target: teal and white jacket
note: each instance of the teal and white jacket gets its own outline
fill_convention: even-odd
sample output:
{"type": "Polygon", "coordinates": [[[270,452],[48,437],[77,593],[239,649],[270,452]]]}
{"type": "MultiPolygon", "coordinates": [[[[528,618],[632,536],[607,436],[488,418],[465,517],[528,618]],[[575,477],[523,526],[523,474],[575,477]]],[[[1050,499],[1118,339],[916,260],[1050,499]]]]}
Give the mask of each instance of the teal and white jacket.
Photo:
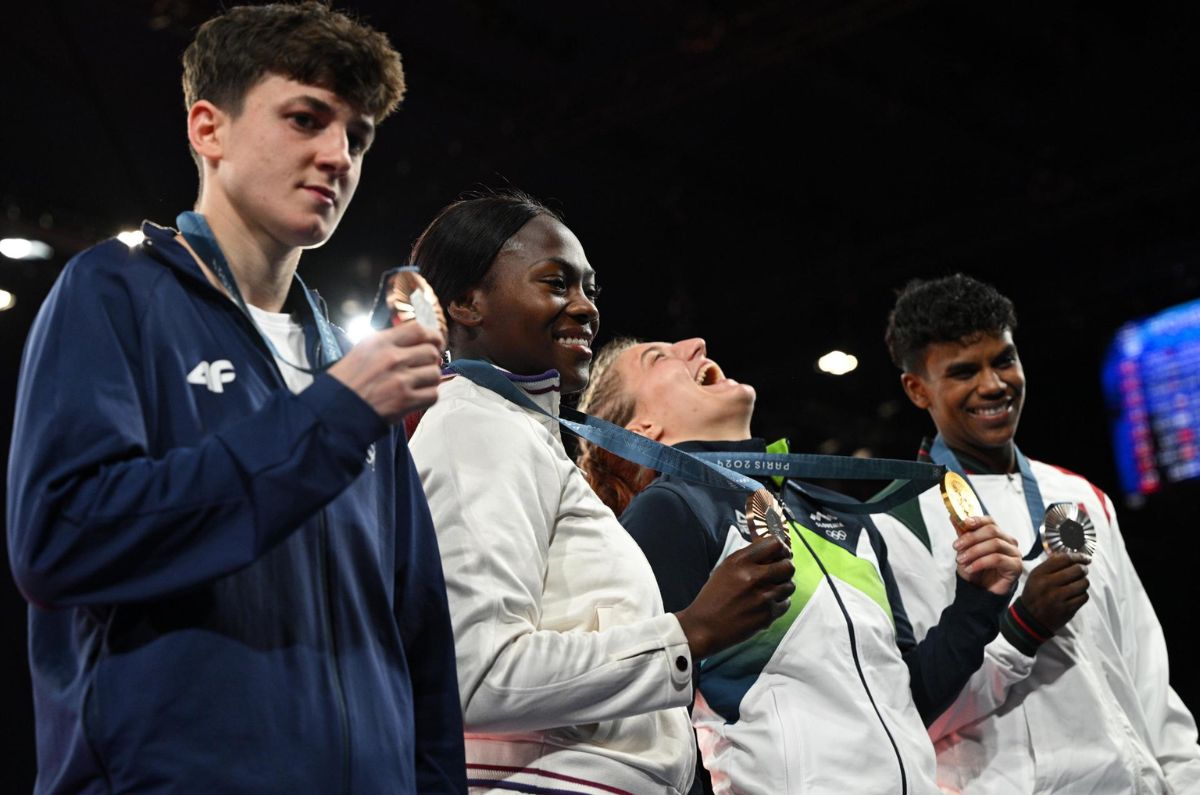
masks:
{"type": "MultiPolygon", "coordinates": [[[[780,494],[796,521],[791,528],[796,590],[788,613],[748,641],[701,661],[693,717],[704,762],[717,793],[880,793],[936,793],[934,751],[924,726],[949,704],[982,661],[984,646],[997,635],[999,620],[1008,601],[960,580],[956,597],[923,642],[917,645],[888,563],[886,545],[869,517],[839,514],[816,506],[790,485],[780,494]]],[[[711,572],[725,557],[749,543],[744,513],[746,495],[661,476],[634,500],[620,519],[642,548],[655,571],[667,612],[682,609],[696,596],[711,572]]],[[[762,439],[739,442],[689,442],[677,446],[686,451],[764,452],[762,439]]]]}

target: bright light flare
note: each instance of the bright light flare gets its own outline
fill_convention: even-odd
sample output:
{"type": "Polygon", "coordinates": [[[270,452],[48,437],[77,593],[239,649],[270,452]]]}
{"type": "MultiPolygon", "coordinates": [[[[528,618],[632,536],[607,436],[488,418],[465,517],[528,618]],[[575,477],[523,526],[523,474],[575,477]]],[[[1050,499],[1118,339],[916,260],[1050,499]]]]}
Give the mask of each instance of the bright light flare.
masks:
{"type": "Polygon", "coordinates": [[[347,336],[352,343],[356,344],[377,331],[371,325],[371,318],[370,314],[363,314],[354,317],[349,320],[346,325],[345,330],[347,336]]]}
{"type": "Polygon", "coordinates": [[[8,258],[19,260],[49,259],[53,254],[51,247],[42,241],[19,238],[5,238],[0,240],[0,254],[8,258]]]}
{"type": "Polygon", "coordinates": [[[14,294],[6,290],[0,289],[0,311],[4,311],[12,308],[16,302],[16,298],[14,294]]]}
{"type": "Polygon", "coordinates": [[[140,230],[127,230],[121,232],[116,235],[117,239],[131,249],[142,243],[145,236],[140,230]]]}
{"type": "Polygon", "coordinates": [[[843,375],[856,369],[858,364],[857,357],[838,350],[834,350],[824,355],[818,359],[817,366],[821,371],[834,375],[843,375]]]}

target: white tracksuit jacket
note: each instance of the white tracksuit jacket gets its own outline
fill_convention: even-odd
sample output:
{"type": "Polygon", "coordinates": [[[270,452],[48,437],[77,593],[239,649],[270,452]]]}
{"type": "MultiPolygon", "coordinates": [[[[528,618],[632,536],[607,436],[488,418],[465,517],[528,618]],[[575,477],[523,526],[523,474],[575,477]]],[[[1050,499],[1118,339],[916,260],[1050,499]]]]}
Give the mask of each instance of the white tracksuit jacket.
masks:
{"type": "MultiPolygon", "coordinates": [[[[477,792],[498,784],[495,792],[684,793],[691,786],[696,751],[685,706],[692,701],[692,663],[685,637],[674,614],[664,614],[655,578],[641,550],[597,497],[563,449],[557,424],[459,376],[443,382],[437,403],[423,416],[410,444],[437,528],[455,637],[458,674],[465,726],[469,785],[477,792]]],[[[558,375],[551,373],[537,378],[509,377],[552,414],[558,412],[558,375]]]]}
{"type": "MultiPolygon", "coordinates": [[[[1168,655],[1159,621],[1128,556],[1111,501],[1084,478],[1037,461],[1030,462],[1045,504],[1063,501],[1083,503],[1097,530],[1097,550],[1089,569],[1090,599],[1068,624],[1029,658],[1001,635],[989,645],[984,663],[953,706],[929,728],[938,751],[938,782],[946,791],[1002,795],[1028,793],[1084,794],[1200,793],[1200,752],[1195,721],[1168,683],[1168,655]]],[[[875,517],[887,540],[892,565],[917,637],[921,637],[953,595],[955,534],[937,489],[919,496],[920,512],[930,539],[932,552],[903,524],[890,517],[875,517]]],[[[968,477],[990,515],[1028,551],[1038,538],[1027,508],[1020,476],[987,474],[968,477]]],[[[1026,562],[1026,574],[1046,557],[1026,562]]]]}

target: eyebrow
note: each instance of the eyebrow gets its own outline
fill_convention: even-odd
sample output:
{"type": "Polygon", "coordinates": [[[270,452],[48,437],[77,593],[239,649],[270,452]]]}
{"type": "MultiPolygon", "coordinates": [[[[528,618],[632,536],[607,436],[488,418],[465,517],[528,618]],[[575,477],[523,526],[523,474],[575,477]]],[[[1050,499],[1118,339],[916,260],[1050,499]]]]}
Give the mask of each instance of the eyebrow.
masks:
{"type": "MultiPolygon", "coordinates": [[[[981,368],[975,361],[967,360],[959,360],[953,361],[946,365],[945,372],[952,375],[954,374],[974,371],[981,368]]],[[[994,362],[1007,356],[1016,357],[1016,348],[1015,344],[1009,344],[1005,348],[989,358],[988,362],[994,362]]]]}
{"type": "MultiPolygon", "coordinates": [[[[331,116],[337,115],[335,108],[327,102],[313,95],[304,94],[296,97],[292,100],[306,105],[309,109],[319,113],[331,116]]],[[[361,118],[352,118],[347,125],[350,130],[364,139],[365,146],[369,146],[373,141],[375,127],[373,123],[361,118]]]]}
{"type": "Polygon", "coordinates": [[[649,344],[639,357],[639,364],[644,367],[646,363],[645,360],[648,355],[654,353],[661,352],[662,346],[655,344],[649,344]]]}
{"type": "Polygon", "coordinates": [[[555,256],[550,256],[540,262],[547,262],[556,264],[562,268],[578,272],[580,273],[581,280],[585,281],[591,278],[594,282],[595,276],[595,270],[589,266],[585,269],[574,263],[561,257],[555,256]]]}

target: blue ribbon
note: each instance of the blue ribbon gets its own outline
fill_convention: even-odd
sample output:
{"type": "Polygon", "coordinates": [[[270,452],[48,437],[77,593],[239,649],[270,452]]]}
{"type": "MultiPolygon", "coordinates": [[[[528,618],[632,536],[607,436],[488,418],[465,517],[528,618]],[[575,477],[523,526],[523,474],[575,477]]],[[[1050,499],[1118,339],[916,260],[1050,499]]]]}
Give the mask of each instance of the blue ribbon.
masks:
{"type": "MultiPolygon", "coordinates": [[[[637,464],[702,485],[751,493],[762,488],[762,484],[735,470],[723,467],[712,461],[713,457],[746,456],[742,453],[693,454],[660,443],[603,420],[566,407],[560,407],[561,416],[555,416],[538,405],[490,363],[460,358],[449,365],[449,369],[525,408],[553,419],[574,435],[637,464]]],[[[832,509],[861,514],[878,512],[910,499],[941,479],[942,468],[908,461],[876,461],[884,466],[862,468],[870,473],[856,476],[865,479],[880,477],[913,477],[903,489],[913,493],[894,492],[883,499],[865,503],[836,501],[813,495],[793,480],[793,485],[813,501],[832,509]],[[889,463],[900,467],[888,468],[889,463]]],[[[845,473],[855,471],[872,460],[829,456],[768,456],[785,459],[790,470],[811,477],[856,477],[845,473]]]]}
{"type": "MultiPolygon", "coordinates": [[[[1022,479],[1024,495],[1034,533],[1034,543],[1025,555],[1024,560],[1033,560],[1040,556],[1043,550],[1041,530],[1045,516],[1045,508],[1038,483],[1027,458],[1014,446],[1015,459],[1022,479]]],[[[930,448],[930,457],[935,463],[940,464],[962,476],[970,484],[969,477],[956,456],[939,433],[930,448]]],[[[989,512],[976,491],[976,496],[984,513],[989,512]]]]}
{"type": "Polygon", "coordinates": [[[238,287],[233,273],[210,227],[202,214],[192,211],[186,211],[179,214],[176,219],[179,230],[195,253],[211,268],[226,290],[258,333],[276,359],[301,372],[315,374],[330,366],[342,356],[342,351],[331,324],[321,310],[314,295],[305,285],[297,273],[293,275],[306,300],[318,333],[322,355],[322,364],[317,368],[309,369],[288,360],[281,355],[269,337],[258,327],[238,287]]]}
{"type": "Polygon", "coordinates": [[[851,514],[881,513],[906,502],[940,482],[944,473],[943,467],[917,462],[891,459],[820,455],[814,454],[749,453],[737,451],[710,451],[690,454],[700,459],[720,465],[724,469],[756,476],[780,476],[789,478],[863,480],[891,480],[896,482],[868,502],[832,500],[814,493],[798,480],[792,480],[792,485],[810,499],[827,507],[851,514]]]}

